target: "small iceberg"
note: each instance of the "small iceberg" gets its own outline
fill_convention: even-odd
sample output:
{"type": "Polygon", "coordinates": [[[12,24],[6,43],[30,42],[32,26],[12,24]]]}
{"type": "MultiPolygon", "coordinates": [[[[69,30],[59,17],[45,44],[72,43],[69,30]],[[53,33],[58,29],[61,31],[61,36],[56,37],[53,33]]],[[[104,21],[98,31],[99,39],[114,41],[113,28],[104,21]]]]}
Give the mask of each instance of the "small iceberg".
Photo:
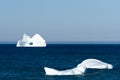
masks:
{"type": "Polygon", "coordinates": [[[52,68],[44,67],[45,73],[47,75],[60,75],[58,76],[63,75],[81,75],[85,73],[86,69],[90,68],[91,69],[111,69],[114,67],[112,65],[101,61],[96,59],[87,59],[85,60],[81,63],[77,65],[78,66],[72,69],[64,70],[57,70],[52,68]]]}
{"type": "Polygon", "coordinates": [[[35,34],[32,38],[29,38],[31,37],[26,34],[24,34],[23,37],[23,39],[19,40],[17,43],[16,47],[46,47],[46,42],[39,34],[35,34]]]}

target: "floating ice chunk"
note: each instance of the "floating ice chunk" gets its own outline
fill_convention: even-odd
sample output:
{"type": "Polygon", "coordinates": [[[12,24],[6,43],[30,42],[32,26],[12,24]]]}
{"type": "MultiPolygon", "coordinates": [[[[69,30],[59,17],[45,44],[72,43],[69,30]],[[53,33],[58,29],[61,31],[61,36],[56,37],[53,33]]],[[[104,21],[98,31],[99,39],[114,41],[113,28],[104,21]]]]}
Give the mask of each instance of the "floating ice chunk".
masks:
{"type": "Polygon", "coordinates": [[[45,73],[47,75],[60,75],[58,76],[63,75],[80,75],[84,74],[86,69],[88,68],[97,69],[111,69],[114,67],[112,65],[101,61],[96,59],[87,59],[85,60],[81,63],[77,65],[78,66],[72,69],[64,70],[57,70],[52,68],[44,67],[45,73]]]}
{"type": "Polygon", "coordinates": [[[82,75],[85,71],[86,70],[85,67],[81,66],[81,67],[78,68],[78,67],[71,69],[66,70],[62,70],[62,71],[51,68],[45,67],[44,68],[46,75],[82,75]]]}
{"type": "Polygon", "coordinates": [[[114,67],[112,65],[101,61],[96,59],[88,59],[84,60],[80,65],[79,63],[77,67],[84,66],[87,68],[100,69],[112,69],[114,67]]]}
{"type": "Polygon", "coordinates": [[[31,37],[26,34],[24,34],[23,37],[23,39],[19,40],[17,43],[16,47],[46,47],[46,42],[39,34],[35,34],[32,38],[29,38],[31,37]]]}

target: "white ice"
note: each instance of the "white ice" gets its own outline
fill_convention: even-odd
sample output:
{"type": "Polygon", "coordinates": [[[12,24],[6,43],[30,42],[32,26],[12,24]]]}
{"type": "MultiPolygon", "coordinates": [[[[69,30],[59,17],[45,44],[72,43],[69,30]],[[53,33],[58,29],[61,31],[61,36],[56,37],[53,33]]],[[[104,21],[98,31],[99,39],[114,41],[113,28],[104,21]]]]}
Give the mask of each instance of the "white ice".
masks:
{"type": "Polygon", "coordinates": [[[35,34],[32,38],[29,38],[31,37],[26,34],[24,34],[23,37],[23,39],[19,40],[17,43],[16,47],[46,47],[46,42],[39,34],[35,34]]]}
{"type": "Polygon", "coordinates": [[[87,59],[85,60],[81,63],[77,65],[78,66],[72,69],[64,70],[57,70],[52,68],[44,67],[44,68],[46,75],[60,75],[58,76],[63,75],[80,75],[84,74],[87,68],[96,69],[111,69],[114,67],[112,65],[101,61],[96,59],[87,59]]]}

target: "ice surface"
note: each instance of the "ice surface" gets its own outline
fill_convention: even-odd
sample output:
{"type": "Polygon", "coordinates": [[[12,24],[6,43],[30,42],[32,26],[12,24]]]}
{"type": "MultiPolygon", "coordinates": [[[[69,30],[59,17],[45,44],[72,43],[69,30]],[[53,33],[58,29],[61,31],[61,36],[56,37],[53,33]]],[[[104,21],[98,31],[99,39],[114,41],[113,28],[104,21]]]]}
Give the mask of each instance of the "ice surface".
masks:
{"type": "Polygon", "coordinates": [[[114,67],[112,65],[101,61],[96,59],[88,59],[84,60],[80,65],[79,63],[77,67],[84,66],[87,68],[100,69],[112,69],[114,67]]]}
{"type": "Polygon", "coordinates": [[[64,70],[57,70],[52,68],[44,67],[44,68],[46,75],[80,75],[84,74],[86,69],[88,68],[97,69],[111,69],[114,67],[112,65],[101,61],[96,59],[87,59],[85,60],[81,63],[77,65],[78,66],[72,69],[64,70]]]}
{"type": "Polygon", "coordinates": [[[23,37],[23,39],[19,40],[17,43],[16,47],[46,47],[46,42],[39,34],[35,34],[32,38],[29,38],[31,37],[26,34],[24,34],[23,37]]]}

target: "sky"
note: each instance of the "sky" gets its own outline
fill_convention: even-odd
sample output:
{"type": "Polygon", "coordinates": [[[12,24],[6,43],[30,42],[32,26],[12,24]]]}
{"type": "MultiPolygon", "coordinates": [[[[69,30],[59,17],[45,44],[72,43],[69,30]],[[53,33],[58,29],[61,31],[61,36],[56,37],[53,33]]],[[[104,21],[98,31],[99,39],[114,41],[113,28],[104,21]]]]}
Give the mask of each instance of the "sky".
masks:
{"type": "Polygon", "coordinates": [[[22,38],[23,33],[25,33],[31,36],[32,36],[36,33],[38,33],[47,41],[120,41],[120,0],[0,0],[0,41],[17,41],[22,38]]]}

